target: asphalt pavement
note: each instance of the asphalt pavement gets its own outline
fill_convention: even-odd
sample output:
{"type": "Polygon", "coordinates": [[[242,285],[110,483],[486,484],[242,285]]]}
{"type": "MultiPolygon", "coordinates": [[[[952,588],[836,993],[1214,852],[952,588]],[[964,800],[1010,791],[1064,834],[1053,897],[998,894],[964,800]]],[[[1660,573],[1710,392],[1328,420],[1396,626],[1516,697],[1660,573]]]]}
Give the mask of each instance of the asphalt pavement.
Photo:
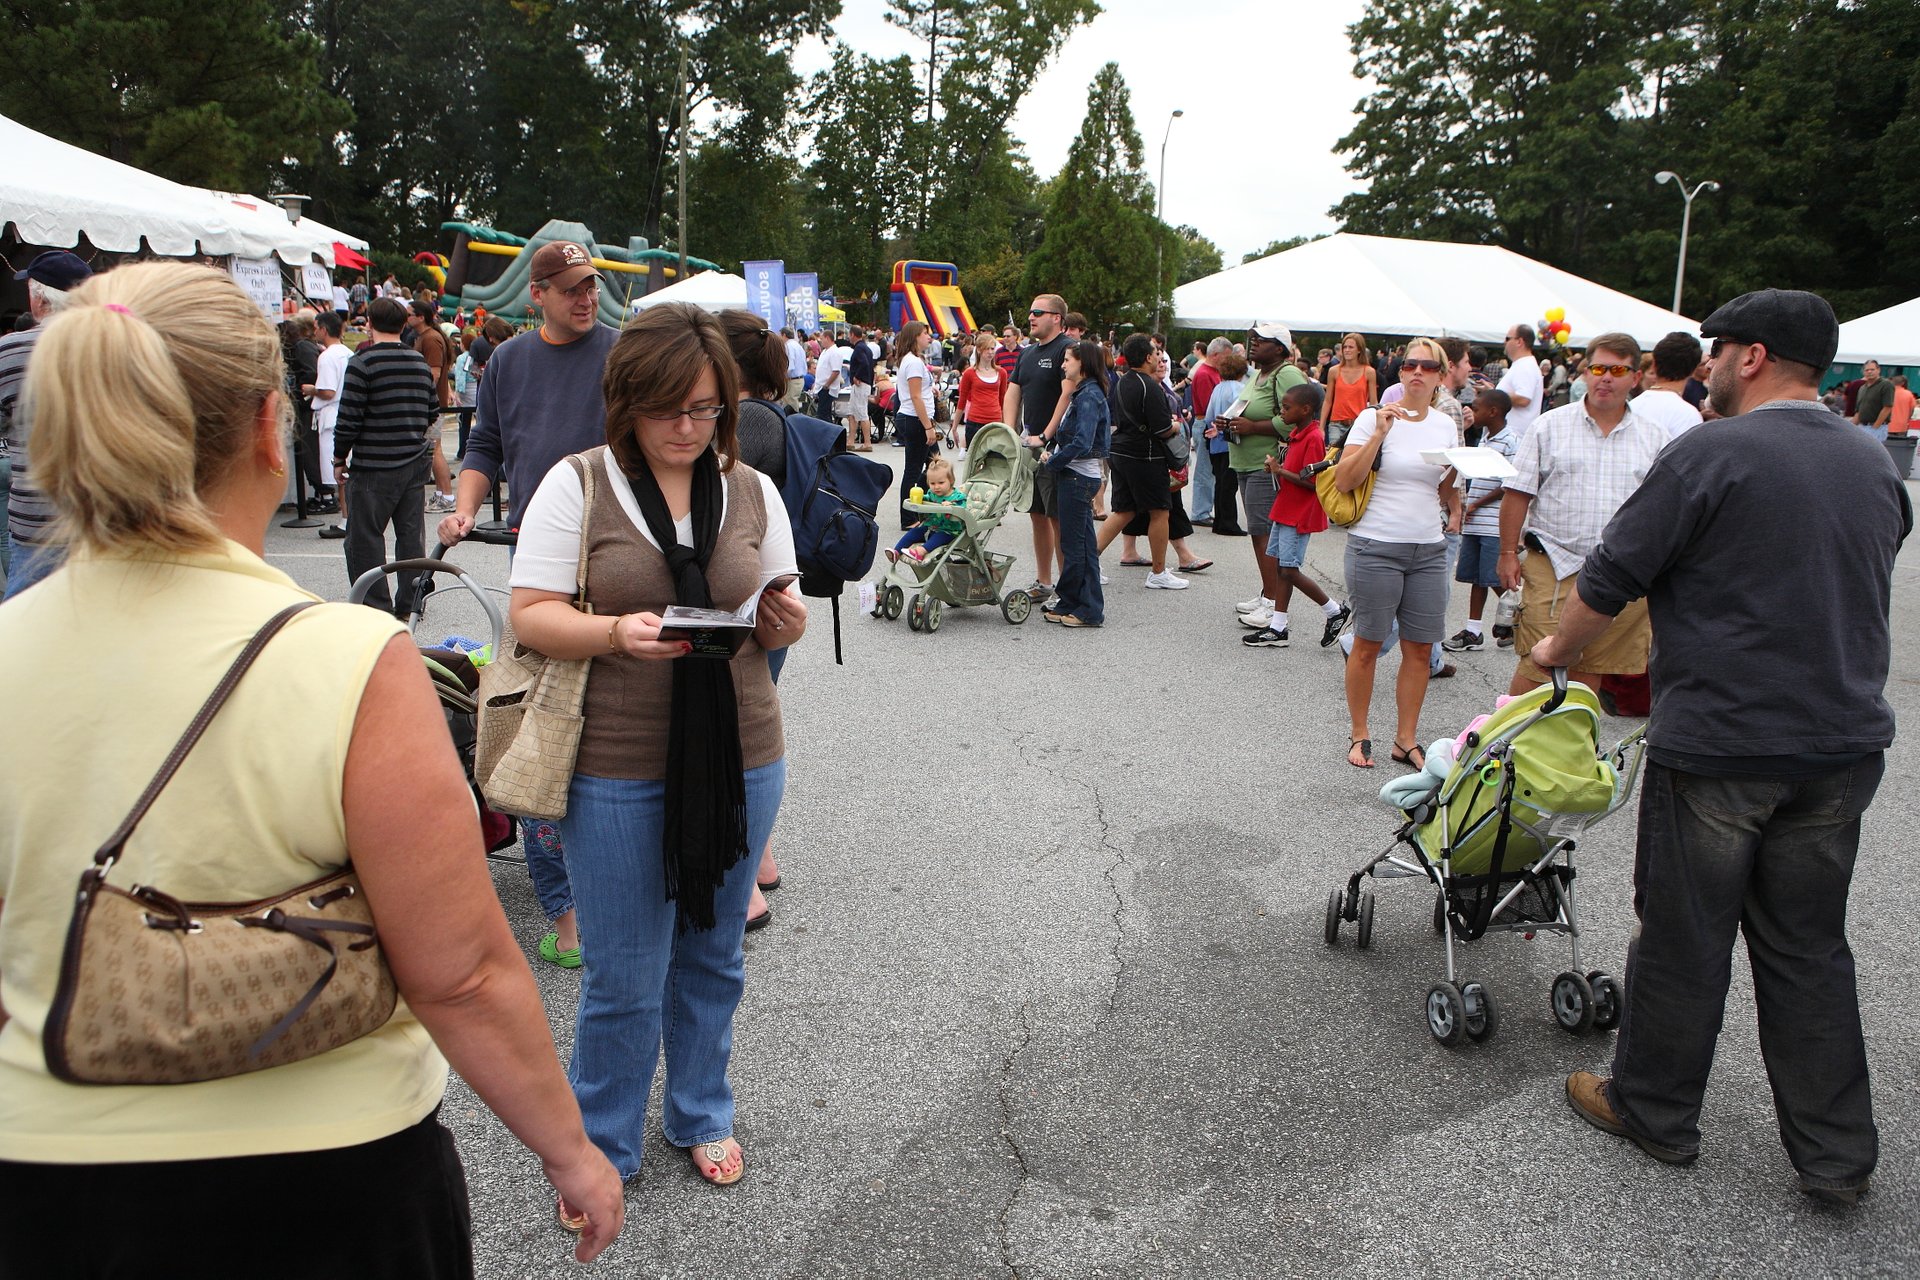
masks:
{"type": "MultiPolygon", "coordinates": [[[[1905,855],[1919,816],[1910,739],[1897,742],[1864,835],[1850,915],[1883,1150],[1871,1193],[1850,1212],[1802,1198],[1777,1137],[1741,954],[1706,1106],[1702,1158],[1670,1169],[1576,1119],[1563,1100],[1564,1075],[1610,1062],[1610,1034],[1567,1035],[1550,1017],[1548,987],[1568,962],[1565,940],[1496,935],[1465,948],[1461,971],[1488,983],[1502,1026],[1487,1043],[1447,1049],[1428,1035],[1422,999],[1443,966],[1429,889],[1413,880],[1381,885],[1372,949],[1321,940],[1327,892],[1392,839],[1395,816],[1375,795],[1390,775],[1392,659],[1383,659],[1373,726],[1379,768],[1349,768],[1339,649],[1320,650],[1318,610],[1300,600],[1290,649],[1246,650],[1230,606],[1257,586],[1247,540],[1197,531],[1194,549],[1218,562],[1183,592],[1152,591],[1110,551],[1105,628],[1009,625],[994,608],[950,610],[934,635],[860,614],[851,590],[840,606],[846,665],[836,665],[823,601],[781,679],[791,781],[774,840],[784,878],[770,927],[748,937],[748,987],[736,1024],[732,1075],[748,1176],[732,1189],[709,1188],[657,1133],[629,1194],[626,1232],[593,1269],[607,1276],[915,1277],[1390,1276],[1449,1274],[1911,1276],[1920,1266],[1920,1025],[1903,996],[1920,990],[1920,868],[1905,855]]],[[[443,1109],[467,1168],[482,1277],[549,1277],[577,1271],[537,1163],[457,1080],[443,1109]]],[[[1620,972],[1630,930],[1631,809],[1589,832],[1579,850],[1588,967],[1620,972]]],[[[522,868],[496,863],[493,881],[541,986],[562,1060],[568,1053],[579,979],[533,956],[544,924],[522,868]]],[[[1491,648],[1455,657],[1460,675],[1431,686],[1421,738],[1452,736],[1507,687],[1513,654],[1491,648]]],[[[1920,545],[1909,544],[1896,574],[1892,700],[1904,723],[1920,705],[1920,545]]],[[[341,544],[274,527],[267,558],[322,595],[345,597],[341,544]]],[[[442,591],[422,632],[478,634],[479,609],[442,591]]],[[[1027,517],[1016,515],[994,540],[1021,585],[1033,578],[1027,517]]],[[[467,545],[449,556],[490,586],[505,586],[505,552],[467,545]]],[[[1339,583],[1343,534],[1316,535],[1308,566],[1324,584],[1339,583]]],[[[1639,722],[1608,719],[1605,732],[1625,737],[1639,722]]],[[[1449,631],[1466,616],[1459,587],[1449,631]]]]}

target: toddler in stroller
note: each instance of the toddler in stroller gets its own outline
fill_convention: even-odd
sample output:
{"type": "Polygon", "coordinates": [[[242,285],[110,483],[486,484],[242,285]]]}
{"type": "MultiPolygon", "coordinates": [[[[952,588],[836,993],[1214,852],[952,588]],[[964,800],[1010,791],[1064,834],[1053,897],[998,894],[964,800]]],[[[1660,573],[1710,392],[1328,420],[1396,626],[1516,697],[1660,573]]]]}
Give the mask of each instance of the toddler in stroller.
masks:
{"type": "Polygon", "coordinates": [[[1608,750],[1598,742],[1600,708],[1593,691],[1557,670],[1551,685],[1502,702],[1493,714],[1479,718],[1456,739],[1433,742],[1423,771],[1387,783],[1380,796],[1405,816],[1392,843],[1328,896],[1324,941],[1336,944],[1342,922],[1355,922],[1357,947],[1367,949],[1372,942],[1374,895],[1362,879],[1425,878],[1436,888],[1433,927],[1445,938],[1445,978],[1430,986],[1425,1005],[1430,1032],[1444,1044],[1488,1038],[1497,1028],[1496,1010],[1484,982],[1457,977],[1454,944],[1473,942],[1490,932],[1557,933],[1569,938],[1572,966],[1552,982],[1551,1005],[1556,1022],[1571,1033],[1614,1028],[1621,1013],[1621,991],[1616,979],[1600,971],[1582,972],[1579,917],[1574,889],[1576,836],[1622,807],[1630,797],[1644,754],[1644,727],[1608,750]]]}
{"type": "MultiPolygon", "coordinates": [[[[889,561],[897,561],[903,553],[916,560],[925,560],[928,554],[953,541],[965,528],[963,521],[955,516],[926,513],[914,527],[906,531],[888,554],[889,561]]],[[[935,457],[927,463],[927,490],[918,501],[931,505],[966,506],[967,494],[954,488],[954,468],[945,458],[935,457]]]]}

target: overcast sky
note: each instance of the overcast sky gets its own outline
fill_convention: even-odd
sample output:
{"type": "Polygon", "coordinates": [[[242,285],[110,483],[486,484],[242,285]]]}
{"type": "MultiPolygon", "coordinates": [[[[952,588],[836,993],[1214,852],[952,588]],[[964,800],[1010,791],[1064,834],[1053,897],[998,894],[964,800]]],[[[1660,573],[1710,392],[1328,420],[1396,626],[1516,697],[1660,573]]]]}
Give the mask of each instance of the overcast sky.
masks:
{"type": "MultiPolygon", "coordinates": [[[[1221,247],[1227,266],[1276,238],[1332,231],[1327,210],[1354,187],[1332,145],[1351,129],[1364,85],[1353,78],[1346,28],[1361,15],[1364,0],[1211,0],[1201,5],[1169,0],[1103,0],[1104,13],[1075,32],[1023,101],[1011,126],[1043,179],[1059,171],[1084,115],[1088,85],[1104,62],[1117,61],[1130,90],[1135,119],[1146,145],[1149,176],[1157,179],[1160,147],[1171,110],[1182,109],[1166,151],[1165,220],[1194,226],[1221,247]]],[[[926,46],[883,20],[884,0],[845,0],[835,32],[851,46],[878,58],[912,52],[923,78],[926,46]]],[[[827,66],[827,45],[811,41],[800,50],[795,67],[805,76],[827,66]]]]}

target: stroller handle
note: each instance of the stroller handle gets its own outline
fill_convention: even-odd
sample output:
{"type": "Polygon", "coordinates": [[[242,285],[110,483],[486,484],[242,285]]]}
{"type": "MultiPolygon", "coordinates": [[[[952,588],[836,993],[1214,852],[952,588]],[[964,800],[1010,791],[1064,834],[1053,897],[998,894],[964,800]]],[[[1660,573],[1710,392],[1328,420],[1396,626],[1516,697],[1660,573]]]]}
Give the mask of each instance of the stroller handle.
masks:
{"type": "MultiPolygon", "coordinates": [[[[388,575],[415,573],[428,577],[439,574],[453,575],[480,603],[487,617],[490,629],[490,641],[497,653],[505,624],[499,609],[487,595],[484,588],[468,574],[457,566],[436,558],[413,558],[385,564],[369,569],[353,582],[346,601],[352,604],[364,604],[373,585],[388,575]]],[[[417,609],[413,622],[418,620],[417,609]]]]}
{"type": "Polygon", "coordinates": [[[1565,700],[1569,687],[1569,676],[1568,669],[1564,667],[1553,667],[1549,672],[1554,692],[1542,708],[1542,712],[1550,712],[1557,709],[1565,700]]]}

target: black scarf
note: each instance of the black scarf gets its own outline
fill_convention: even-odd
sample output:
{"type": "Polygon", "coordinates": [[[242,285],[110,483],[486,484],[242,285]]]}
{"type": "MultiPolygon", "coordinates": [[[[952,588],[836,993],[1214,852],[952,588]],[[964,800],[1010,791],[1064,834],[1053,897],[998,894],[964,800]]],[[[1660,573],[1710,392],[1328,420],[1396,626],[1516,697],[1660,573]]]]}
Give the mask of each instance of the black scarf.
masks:
{"type": "MultiPolygon", "coordinates": [[[[665,897],[677,903],[678,930],[707,930],[715,926],[714,894],[728,872],[748,851],[744,771],[737,704],[730,663],[690,656],[674,660],[667,757],[664,837],[665,897]]],[[[628,476],[643,519],[663,551],[673,579],[676,605],[703,608],[713,607],[705,574],[717,543],[723,505],[723,481],[715,452],[710,447],[694,462],[690,508],[694,547],[680,546],[671,513],[655,477],[642,458],[637,474],[628,476]]]]}

